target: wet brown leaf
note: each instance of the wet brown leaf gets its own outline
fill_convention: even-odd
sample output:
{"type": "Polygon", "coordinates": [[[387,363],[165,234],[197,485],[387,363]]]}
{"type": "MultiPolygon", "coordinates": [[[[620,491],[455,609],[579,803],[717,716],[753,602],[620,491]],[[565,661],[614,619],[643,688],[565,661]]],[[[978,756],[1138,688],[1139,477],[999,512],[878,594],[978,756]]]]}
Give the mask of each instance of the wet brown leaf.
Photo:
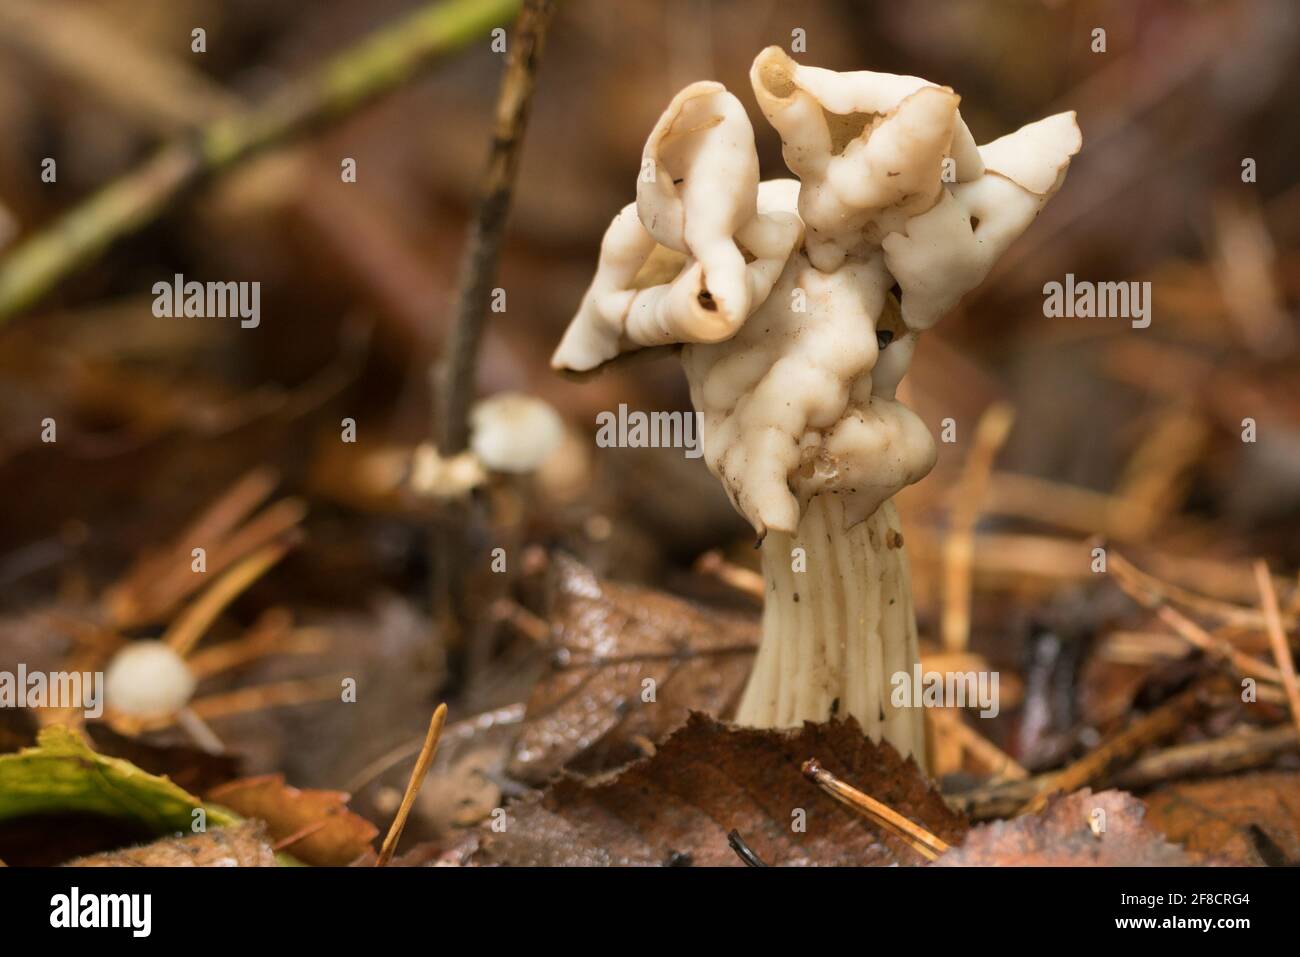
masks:
{"type": "Polygon", "coordinates": [[[264,821],[277,847],[303,862],[318,866],[340,866],[348,864],[367,851],[378,832],[374,825],[347,809],[348,794],[342,792],[295,788],[285,784],[283,776],[276,774],[230,782],[208,792],[208,799],[243,816],[264,821]]]}
{"type": "Polygon", "coordinates": [[[136,847],[97,854],[72,860],[67,866],[92,867],[276,867],[275,855],[267,839],[264,826],[259,822],[245,822],[235,826],[215,828],[204,833],[177,838],[171,837],[136,847]]]}
{"type": "Polygon", "coordinates": [[[504,832],[485,824],[461,852],[461,862],[491,865],[743,865],[728,844],[727,834],[734,828],[763,861],[775,865],[879,865],[924,863],[916,853],[829,797],[801,774],[800,763],[815,755],[829,770],[950,842],[960,841],[967,823],[951,811],[911,760],[904,761],[890,746],[871,743],[853,720],[785,730],[737,728],[697,712],[650,757],[614,775],[588,782],[565,776],[538,796],[507,806],[504,832]]]}
{"type": "Polygon", "coordinates": [[[167,777],[178,786],[191,793],[202,793],[239,776],[240,758],[231,753],[213,754],[194,747],[174,744],[159,744],[139,738],[131,738],[118,733],[102,722],[89,722],[85,730],[97,752],[126,760],[148,773],[167,777]]]}
{"type": "Polygon", "coordinates": [[[510,772],[520,779],[539,782],[581,758],[585,767],[608,767],[644,754],[644,742],[656,742],[684,721],[691,709],[725,716],[732,709],[746,679],[759,638],[756,620],[710,610],[652,589],[602,580],[574,559],[556,554],[550,598],[550,613],[557,648],[551,670],[538,682],[529,701],[525,728],[518,739],[510,772]]]}
{"type": "Polygon", "coordinates": [[[1146,796],[1151,824],[1192,851],[1217,854],[1235,865],[1300,865],[1300,772],[1263,772],[1201,781],[1169,784],[1146,796]]]}
{"type": "Polygon", "coordinates": [[[1053,799],[1042,813],[973,827],[960,846],[941,856],[934,866],[1179,866],[1206,863],[1173,844],[1146,819],[1146,809],[1142,802],[1125,792],[1110,790],[1097,793],[1085,789],[1053,799]]]}

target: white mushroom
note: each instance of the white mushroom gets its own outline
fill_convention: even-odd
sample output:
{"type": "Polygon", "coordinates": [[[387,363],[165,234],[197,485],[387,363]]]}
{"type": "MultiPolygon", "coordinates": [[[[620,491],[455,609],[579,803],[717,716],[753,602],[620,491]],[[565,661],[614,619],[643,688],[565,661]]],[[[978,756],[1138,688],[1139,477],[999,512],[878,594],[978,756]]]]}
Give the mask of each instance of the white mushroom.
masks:
{"type": "Polygon", "coordinates": [[[555,367],[586,371],[630,348],[678,342],[700,425],[706,462],[761,539],[767,589],[761,646],[736,719],[755,726],[784,726],[852,714],[869,734],[925,761],[921,712],[891,704],[891,677],[909,672],[919,658],[907,560],[891,496],[931,470],[934,442],[919,418],[894,399],[918,337],[976,285],[1056,190],[1081,142],[1072,114],[1055,115],[978,149],[961,117],[955,92],[917,78],[867,72],[838,73],[799,65],[776,47],[757,57],[750,76],[759,106],[781,137],[786,164],[800,179],[758,183],[752,130],[736,100],[717,83],[693,84],[675,98],[647,141],[644,167],[655,174],[606,232],[595,278],[551,362],[555,367]]]}
{"type": "Polygon", "coordinates": [[[441,501],[451,501],[465,498],[475,489],[487,481],[487,474],[477,455],[469,450],[444,458],[432,443],[422,443],[415,448],[410,461],[409,486],[417,494],[441,501]]]}
{"type": "Polygon", "coordinates": [[[521,393],[499,393],[475,404],[470,413],[470,448],[485,468],[492,471],[512,473],[527,473],[535,471],[560,444],[564,433],[563,423],[557,412],[543,400],[521,393]]]}
{"type": "Polygon", "coordinates": [[[138,717],[175,714],[189,703],[198,681],[182,657],[165,642],[154,640],[143,640],[129,643],[116,654],[110,662],[105,673],[105,697],[107,706],[121,714],[138,717]]]}

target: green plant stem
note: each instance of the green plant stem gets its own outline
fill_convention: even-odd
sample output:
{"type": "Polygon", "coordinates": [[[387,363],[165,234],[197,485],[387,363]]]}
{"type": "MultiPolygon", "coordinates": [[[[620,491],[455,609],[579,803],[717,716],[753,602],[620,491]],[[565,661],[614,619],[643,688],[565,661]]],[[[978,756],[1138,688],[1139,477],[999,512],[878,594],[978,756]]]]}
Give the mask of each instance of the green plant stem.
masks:
{"type": "Polygon", "coordinates": [[[515,17],[522,0],[445,0],[424,6],[398,22],[381,29],[275,93],[263,105],[211,122],[192,136],[170,142],[143,165],[101,189],[46,228],[19,245],[0,264],[0,323],[33,305],[69,275],[96,259],[111,243],[149,223],[183,191],[205,177],[226,171],[263,149],[286,140],[314,125],[343,117],[370,100],[405,83],[433,61],[461,49],[491,29],[515,17]]]}

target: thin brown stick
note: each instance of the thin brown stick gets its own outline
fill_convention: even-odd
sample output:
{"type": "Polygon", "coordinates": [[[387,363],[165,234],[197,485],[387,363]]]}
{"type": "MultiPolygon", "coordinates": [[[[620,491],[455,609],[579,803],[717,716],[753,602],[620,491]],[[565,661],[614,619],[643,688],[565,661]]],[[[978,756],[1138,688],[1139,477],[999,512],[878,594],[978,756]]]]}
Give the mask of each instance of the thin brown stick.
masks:
{"type": "Polygon", "coordinates": [[[479,352],[497,270],[505,223],[508,215],[538,66],[554,7],[552,0],[525,0],[508,44],[508,58],[498,95],[494,128],[487,169],[460,272],[457,315],[438,374],[439,380],[437,446],[443,457],[455,455],[468,447],[468,409],[472,397],[479,352]]]}
{"type": "Polygon", "coordinates": [[[250,555],[228,571],[186,608],[167,630],[162,639],[181,657],[187,656],[208,629],[225,608],[287,554],[287,546],[273,543],[250,555]]]}
{"type": "MultiPolygon", "coordinates": [[[[1125,576],[1169,603],[1180,605],[1224,623],[1259,628],[1267,626],[1264,617],[1258,608],[1243,606],[1219,599],[1206,596],[1161,579],[1137,567],[1113,549],[1108,549],[1107,561],[1109,569],[1125,576]]],[[[1289,628],[1297,626],[1295,617],[1284,617],[1284,625],[1289,628]]]]}
{"type": "Polygon", "coordinates": [[[1216,739],[1168,748],[1143,757],[1111,780],[1114,786],[1129,789],[1146,788],[1173,779],[1194,775],[1215,774],[1242,770],[1267,763],[1280,754],[1296,750],[1300,745],[1300,740],[1289,725],[1264,730],[1234,733],[1216,739]]]}
{"type": "MultiPolygon", "coordinates": [[[[158,597],[165,595],[167,600],[180,601],[174,592],[181,587],[181,575],[189,571],[189,556],[192,548],[199,544],[209,549],[230,534],[271,495],[278,480],[278,474],[271,468],[258,468],[244,475],[214,501],[169,544],[141,555],[120,579],[105,592],[103,603],[109,620],[118,628],[130,628],[168,609],[158,607],[166,602],[158,597]]],[[[210,562],[210,571],[218,571],[210,562]]]]}
{"type": "MultiPolygon", "coordinates": [[[[525,0],[509,40],[506,65],[498,93],[492,141],[475,217],[471,226],[460,268],[456,318],[432,376],[436,401],[434,412],[434,438],[439,454],[448,459],[468,448],[468,414],[474,391],[479,354],[496,276],[506,220],[508,216],[540,57],[554,8],[553,0],[525,0]]],[[[464,513],[447,511],[445,522],[435,526],[430,537],[431,593],[435,621],[445,646],[464,646],[469,616],[462,586],[467,518],[464,513]]],[[[468,658],[470,670],[480,657],[473,648],[468,658]]]]}
{"type": "Polygon", "coordinates": [[[1139,516],[1138,523],[1132,530],[1133,537],[1145,537],[1173,512],[1184,493],[1189,471],[1201,454],[1211,434],[1210,425],[1199,412],[1176,405],[1162,411],[1155,423],[1125,466],[1116,488],[1116,496],[1128,505],[1131,515],[1139,516]]]}
{"type": "Polygon", "coordinates": [[[741,593],[762,601],[765,594],[765,587],[763,577],[761,573],[728,562],[718,551],[714,550],[701,555],[694,565],[693,570],[698,574],[714,578],[741,593]]]}
{"type": "Polygon", "coordinates": [[[1009,780],[1026,780],[1030,774],[1015,759],[968,725],[957,709],[938,708],[929,710],[939,724],[942,733],[952,736],[960,745],[963,751],[990,773],[1009,780]]]}
{"type": "MultiPolygon", "coordinates": [[[[1111,776],[1098,779],[1097,783],[1133,790],[1150,787],[1179,778],[1228,773],[1266,765],[1280,754],[1296,750],[1300,743],[1290,725],[1258,731],[1232,733],[1217,739],[1170,747],[1140,758],[1127,768],[1111,776]]],[[[1022,781],[992,783],[964,793],[947,796],[948,803],[975,821],[1011,816],[1051,780],[1054,774],[1044,774],[1022,781]]]]}
{"type": "Polygon", "coordinates": [[[270,542],[283,538],[300,524],[308,513],[304,500],[290,496],[272,503],[208,549],[208,571],[224,569],[270,542]]]}
{"type": "Polygon", "coordinates": [[[1014,411],[1008,403],[998,402],[986,409],[976,426],[973,444],[967,458],[951,512],[948,534],[943,546],[943,563],[944,599],[941,620],[942,643],[948,651],[963,651],[969,639],[972,571],[975,547],[975,530],[984,502],[995,458],[1006,440],[1014,420],[1014,411]]]}
{"type": "Polygon", "coordinates": [[[436,753],[446,719],[447,708],[445,703],[439,705],[434,711],[424,743],[408,784],[400,806],[381,847],[375,866],[380,867],[386,866],[392,858],[416,797],[436,753]]]}
{"type": "Polygon", "coordinates": [[[1106,493],[1026,474],[995,471],[990,477],[988,491],[983,511],[987,514],[1002,515],[1029,519],[1082,534],[1100,534],[1118,539],[1131,537],[1133,528],[1137,523],[1136,507],[1132,503],[1106,493]]]}
{"type": "Polygon", "coordinates": [[[1261,679],[1277,683],[1282,683],[1282,673],[1264,661],[1238,649],[1225,639],[1212,634],[1193,621],[1168,602],[1166,596],[1153,585],[1150,578],[1116,554],[1111,559],[1115,579],[1122,590],[1140,604],[1150,609],[1182,639],[1214,659],[1229,663],[1240,676],[1261,679]]]}
{"type": "Polygon", "coordinates": [[[816,784],[826,793],[901,839],[926,859],[932,861],[950,849],[949,845],[936,835],[913,822],[888,806],[846,783],[821,766],[817,758],[810,758],[802,764],[802,773],[816,784]]]}
{"type": "Polygon", "coordinates": [[[329,647],[329,634],[325,629],[313,627],[294,627],[292,615],[282,608],[272,608],[259,617],[249,630],[239,638],[195,651],[187,659],[187,664],[196,677],[202,678],[236,668],[270,655],[319,655],[329,647]]]}
{"type": "Polygon", "coordinates": [[[1069,793],[1094,783],[1112,772],[1120,764],[1132,758],[1145,747],[1172,735],[1205,706],[1215,682],[1202,679],[1102,742],[1100,746],[1047,778],[1038,792],[1019,810],[1021,815],[1034,814],[1042,811],[1051,797],[1063,793],[1069,793]]]}
{"type": "Polygon", "coordinates": [[[1276,683],[1282,683],[1281,672],[1264,661],[1239,650],[1226,641],[1211,634],[1170,605],[1162,604],[1156,610],[1157,616],[1177,632],[1181,638],[1212,657],[1230,663],[1241,676],[1259,678],[1276,683]]]}
{"type": "Polygon", "coordinates": [[[279,473],[270,467],[259,467],[243,475],[199,516],[177,537],[174,549],[188,555],[190,548],[197,544],[215,543],[228,537],[264,503],[271,497],[279,481],[279,473]]]}
{"type": "MultiPolygon", "coordinates": [[[[277,707],[292,706],[327,700],[339,696],[343,674],[310,679],[294,680],[252,686],[193,699],[187,707],[193,717],[208,721],[256,712],[277,707]]],[[[177,714],[140,717],[106,711],[106,719],[111,727],[120,734],[132,736],[145,732],[162,730],[179,723],[177,714]]]]}
{"type": "Polygon", "coordinates": [[[203,719],[210,720],[277,707],[297,705],[334,698],[340,695],[342,676],[335,675],[312,679],[278,682],[241,688],[231,692],[196,698],[190,703],[190,708],[203,719]]]}
{"type": "Polygon", "coordinates": [[[1259,589],[1269,637],[1274,657],[1281,673],[1281,682],[1285,689],[1293,722],[1300,732],[1300,690],[1298,686],[1294,662],[1282,624],[1278,600],[1267,565],[1262,559],[1254,562],[1254,570],[1259,589]]]}

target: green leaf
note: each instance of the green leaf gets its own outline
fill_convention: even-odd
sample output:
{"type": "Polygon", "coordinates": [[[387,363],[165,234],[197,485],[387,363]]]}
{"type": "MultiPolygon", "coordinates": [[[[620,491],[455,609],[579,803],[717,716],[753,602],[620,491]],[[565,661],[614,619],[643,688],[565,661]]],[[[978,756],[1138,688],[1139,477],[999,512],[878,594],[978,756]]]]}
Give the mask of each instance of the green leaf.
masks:
{"type": "Polygon", "coordinates": [[[193,810],[204,807],[208,826],[222,826],[237,822],[239,817],[223,809],[207,806],[165,777],[148,774],[129,762],[95,753],[77,734],[64,726],[51,726],[40,731],[37,745],[13,754],[0,755],[0,820],[47,813],[85,812],[135,820],[159,833],[192,830],[193,810]]]}

